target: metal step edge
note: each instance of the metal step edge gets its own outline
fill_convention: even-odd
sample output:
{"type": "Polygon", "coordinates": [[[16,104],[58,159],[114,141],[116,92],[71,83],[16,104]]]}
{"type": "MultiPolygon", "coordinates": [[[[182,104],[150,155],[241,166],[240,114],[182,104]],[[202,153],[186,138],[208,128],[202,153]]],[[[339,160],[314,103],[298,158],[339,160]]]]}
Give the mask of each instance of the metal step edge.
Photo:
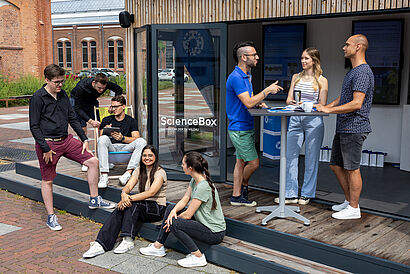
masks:
{"type": "MultiPolygon", "coordinates": [[[[244,273],[305,273],[264,259],[263,259],[219,245],[209,245],[198,242],[198,245],[205,254],[209,262],[231,269],[244,273]]],[[[88,195],[59,186],[54,186],[54,207],[73,214],[85,217],[97,222],[103,223],[108,217],[111,211],[103,209],[98,209],[92,210],[88,208],[88,195]],[[65,194],[71,194],[67,197],[65,194]]],[[[24,179],[23,175],[16,175],[13,179],[0,172],[0,188],[16,194],[18,194],[36,201],[42,202],[40,183],[35,181],[27,182],[27,180],[15,180],[18,179],[24,179]]],[[[141,226],[139,233],[141,237],[151,241],[155,241],[159,231],[159,225],[146,223],[141,226]]],[[[173,235],[167,238],[166,246],[180,252],[186,253],[187,251],[173,235]]]]}

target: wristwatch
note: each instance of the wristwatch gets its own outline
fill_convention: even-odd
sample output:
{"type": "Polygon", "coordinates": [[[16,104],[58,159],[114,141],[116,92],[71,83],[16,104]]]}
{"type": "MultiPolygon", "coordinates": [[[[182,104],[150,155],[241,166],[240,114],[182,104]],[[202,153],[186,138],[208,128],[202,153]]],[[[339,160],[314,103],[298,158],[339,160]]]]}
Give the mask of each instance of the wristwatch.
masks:
{"type": "Polygon", "coordinates": [[[126,140],[125,139],[125,137],[124,134],[121,140],[122,141],[126,140]]]}

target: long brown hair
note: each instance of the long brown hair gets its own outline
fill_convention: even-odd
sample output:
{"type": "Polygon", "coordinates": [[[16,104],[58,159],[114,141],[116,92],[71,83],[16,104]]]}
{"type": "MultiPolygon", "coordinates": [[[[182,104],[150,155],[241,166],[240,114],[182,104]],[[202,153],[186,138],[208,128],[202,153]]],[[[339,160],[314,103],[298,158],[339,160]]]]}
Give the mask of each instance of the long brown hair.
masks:
{"type": "MultiPolygon", "coordinates": [[[[313,47],[308,47],[310,48],[306,48],[303,52],[305,52],[312,58],[313,64],[314,81],[313,82],[312,87],[314,90],[321,89],[321,85],[319,81],[320,74],[321,76],[323,72],[321,68],[320,61],[320,53],[318,49],[313,47]]],[[[304,70],[298,74],[295,81],[295,85],[299,82],[304,75],[304,70]]]]}
{"type": "Polygon", "coordinates": [[[205,175],[207,181],[212,191],[212,199],[213,197],[212,206],[211,210],[216,210],[217,204],[215,197],[215,187],[209,173],[208,168],[208,163],[203,157],[200,153],[192,151],[185,154],[185,162],[187,166],[188,167],[192,167],[193,170],[201,174],[205,175]]]}
{"type": "Polygon", "coordinates": [[[151,186],[154,180],[154,175],[157,170],[162,167],[159,166],[158,153],[157,149],[154,146],[150,145],[146,145],[143,149],[141,155],[141,157],[139,167],[139,175],[138,179],[139,185],[139,191],[140,193],[145,191],[145,189],[147,182],[147,168],[143,161],[142,160],[142,156],[145,150],[148,149],[155,155],[155,160],[150,172],[150,184],[151,186]]]}

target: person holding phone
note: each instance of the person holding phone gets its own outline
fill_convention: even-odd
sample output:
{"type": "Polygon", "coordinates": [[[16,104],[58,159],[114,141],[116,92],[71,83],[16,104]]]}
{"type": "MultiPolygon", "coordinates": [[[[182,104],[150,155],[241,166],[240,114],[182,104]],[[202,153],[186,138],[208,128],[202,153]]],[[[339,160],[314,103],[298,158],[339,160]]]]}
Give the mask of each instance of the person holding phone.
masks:
{"type": "Polygon", "coordinates": [[[97,149],[99,158],[100,178],[98,185],[99,188],[106,188],[108,184],[108,174],[109,170],[108,153],[110,151],[125,151],[132,152],[132,155],[127,167],[127,171],[119,177],[119,181],[124,186],[130,178],[133,171],[139,164],[142,150],[147,144],[146,140],[140,137],[136,120],[130,116],[125,114],[126,99],[121,95],[112,98],[111,101],[110,111],[113,115],[108,116],[103,119],[99,128],[101,136],[98,139],[98,144],[97,149]],[[106,131],[110,128],[117,128],[120,130],[112,130],[109,135],[104,135],[104,128],[106,131]]]}
{"type": "MultiPolygon", "coordinates": [[[[308,204],[311,198],[315,198],[320,148],[323,140],[324,130],[323,118],[318,116],[291,116],[289,124],[287,138],[287,166],[285,204],[296,203],[303,205],[308,204]],[[305,143],[305,168],[304,179],[300,199],[298,193],[298,162],[299,154],[304,141],[305,143]]],[[[301,62],[303,70],[299,73],[293,75],[286,103],[292,105],[297,105],[308,101],[325,105],[327,100],[328,90],[328,82],[326,78],[322,76],[322,70],[320,64],[320,52],[315,48],[308,48],[303,51],[301,58],[301,62]],[[300,99],[299,103],[296,99],[300,99]]],[[[279,203],[279,198],[275,198],[275,202],[279,203]]]]}

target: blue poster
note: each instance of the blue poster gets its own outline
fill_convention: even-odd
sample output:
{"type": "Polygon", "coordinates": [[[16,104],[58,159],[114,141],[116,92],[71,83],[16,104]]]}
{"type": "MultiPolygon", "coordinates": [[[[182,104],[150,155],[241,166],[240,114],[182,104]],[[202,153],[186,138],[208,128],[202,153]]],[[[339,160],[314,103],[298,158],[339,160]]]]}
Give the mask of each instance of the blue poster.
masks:
{"type": "Polygon", "coordinates": [[[263,54],[264,74],[263,78],[264,88],[277,81],[279,81],[279,85],[283,87],[283,91],[276,94],[269,94],[267,99],[276,100],[285,100],[290,86],[292,75],[302,70],[301,66],[300,57],[305,46],[305,24],[292,24],[290,25],[272,25],[264,26],[264,43],[263,54]]]}
{"type": "Polygon", "coordinates": [[[401,62],[402,26],[403,20],[384,20],[380,21],[353,21],[353,34],[364,34],[367,38],[369,42],[369,47],[366,54],[366,60],[374,73],[375,83],[375,87],[373,99],[373,103],[380,104],[399,104],[400,100],[401,62]]]}

